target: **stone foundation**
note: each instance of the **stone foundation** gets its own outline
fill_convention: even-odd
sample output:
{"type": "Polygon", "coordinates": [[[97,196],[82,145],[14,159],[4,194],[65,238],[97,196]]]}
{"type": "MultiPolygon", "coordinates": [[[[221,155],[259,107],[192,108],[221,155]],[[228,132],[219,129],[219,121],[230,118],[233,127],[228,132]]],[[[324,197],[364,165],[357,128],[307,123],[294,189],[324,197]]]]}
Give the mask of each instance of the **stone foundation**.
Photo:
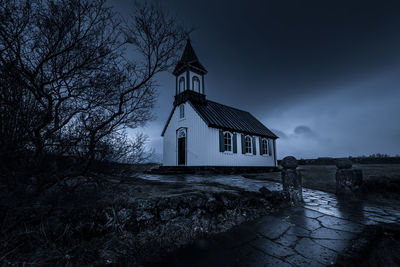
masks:
{"type": "Polygon", "coordinates": [[[201,174],[205,173],[216,174],[235,174],[254,173],[258,173],[275,172],[280,170],[276,167],[264,167],[242,166],[231,166],[233,167],[227,166],[161,166],[158,168],[153,169],[145,173],[152,174],[166,174],[164,175],[173,174],[201,174]]]}

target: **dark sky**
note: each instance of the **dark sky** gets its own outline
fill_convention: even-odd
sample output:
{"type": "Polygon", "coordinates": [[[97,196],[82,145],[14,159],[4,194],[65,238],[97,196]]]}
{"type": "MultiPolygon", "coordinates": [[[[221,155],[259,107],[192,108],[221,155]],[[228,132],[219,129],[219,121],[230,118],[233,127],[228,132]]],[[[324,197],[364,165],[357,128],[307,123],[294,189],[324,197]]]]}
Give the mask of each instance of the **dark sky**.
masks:
{"type": "MultiPolygon", "coordinates": [[[[400,154],[400,1],[234,1],[208,1],[169,0],[158,2],[184,23],[195,27],[196,31],[191,34],[192,44],[200,60],[209,72],[205,78],[206,92],[208,99],[249,111],[278,135],[278,158],[288,155],[303,157],[366,155],[374,153],[400,154]]],[[[170,72],[158,76],[159,98],[154,111],[156,118],[142,130],[150,136],[150,146],[155,148],[157,153],[162,153],[162,140],[160,133],[171,109],[175,87],[175,78],[170,72]]],[[[108,0],[116,9],[126,15],[130,9],[132,1],[108,0]]]]}

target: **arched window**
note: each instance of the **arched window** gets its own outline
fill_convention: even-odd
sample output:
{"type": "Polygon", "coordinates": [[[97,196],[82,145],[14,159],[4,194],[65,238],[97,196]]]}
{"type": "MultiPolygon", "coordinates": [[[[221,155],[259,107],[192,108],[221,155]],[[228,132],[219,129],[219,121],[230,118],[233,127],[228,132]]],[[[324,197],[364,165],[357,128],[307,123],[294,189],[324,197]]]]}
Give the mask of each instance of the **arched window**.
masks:
{"type": "Polygon", "coordinates": [[[224,135],[224,151],[227,151],[232,152],[232,134],[229,132],[225,132],[224,135]]]}
{"type": "Polygon", "coordinates": [[[183,92],[185,89],[185,81],[184,77],[181,77],[179,80],[179,93],[183,92]]]}
{"type": "Polygon", "coordinates": [[[186,129],[182,128],[183,129],[179,129],[178,134],[178,138],[185,138],[186,136],[186,129]]]}
{"type": "Polygon", "coordinates": [[[265,153],[265,155],[268,154],[268,141],[266,139],[262,139],[262,146],[261,144],[262,152],[261,150],[263,156],[265,153]]]}
{"type": "Polygon", "coordinates": [[[196,76],[195,75],[192,79],[192,86],[193,90],[200,93],[200,81],[198,77],[196,76]]]}
{"type": "Polygon", "coordinates": [[[185,109],[183,104],[179,106],[180,114],[180,118],[184,118],[185,116],[185,109]]]}
{"type": "Polygon", "coordinates": [[[248,153],[252,153],[252,140],[250,136],[246,136],[245,139],[245,152],[248,153]]]}

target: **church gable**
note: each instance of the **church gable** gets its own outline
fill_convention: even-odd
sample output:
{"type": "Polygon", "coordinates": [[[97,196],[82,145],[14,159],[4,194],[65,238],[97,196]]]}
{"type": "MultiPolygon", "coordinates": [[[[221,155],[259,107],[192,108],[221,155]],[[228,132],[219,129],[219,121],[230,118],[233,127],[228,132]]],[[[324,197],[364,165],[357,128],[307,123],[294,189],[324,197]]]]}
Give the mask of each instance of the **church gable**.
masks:
{"type": "Polygon", "coordinates": [[[164,136],[166,131],[167,131],[168,127],[181,127],[182,125],[186,125],[189,123],[186,121],[192,122],[194,121],[207,123],[206,122],[199,114],[195,109],[193,105],[188,101],[187,101],[178,105],[174,105],[169,116],[167,121],[163,129],[161,136],[164,136]],[[174,121],[173,125],[170,124],[173,119],[174,121]],[[194,116],[198,117],[199,118],[194,118],[194,116]]]}

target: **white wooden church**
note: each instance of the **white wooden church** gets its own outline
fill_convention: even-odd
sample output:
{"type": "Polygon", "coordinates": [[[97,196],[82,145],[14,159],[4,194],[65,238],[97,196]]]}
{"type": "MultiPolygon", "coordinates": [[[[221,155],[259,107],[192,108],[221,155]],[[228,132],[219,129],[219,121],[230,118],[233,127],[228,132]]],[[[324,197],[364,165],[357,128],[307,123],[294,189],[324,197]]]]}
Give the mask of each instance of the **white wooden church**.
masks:
{"type": "Polygon", "coordinates": [[[233,167],[276,167],[276,142],[277,136],[248,112],[211,101],[206,98],[204,78],[207,71],[199,61],[189,40],[188,40],[181,58],[173,72],[176,77],[176,85],[175,100],[169,117],[162,132],[163,140],[163,166],[210,166],[233,167]]]}

